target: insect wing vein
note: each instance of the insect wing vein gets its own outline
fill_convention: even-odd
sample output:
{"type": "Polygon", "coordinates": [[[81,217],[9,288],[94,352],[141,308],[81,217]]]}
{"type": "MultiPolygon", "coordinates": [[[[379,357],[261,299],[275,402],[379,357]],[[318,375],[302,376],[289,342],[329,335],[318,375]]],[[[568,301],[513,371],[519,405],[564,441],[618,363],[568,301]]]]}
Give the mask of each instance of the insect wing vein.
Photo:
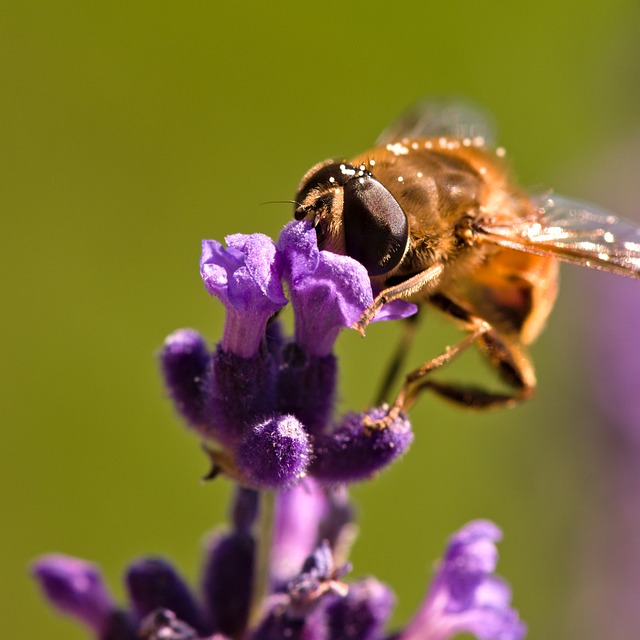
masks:
{"type": "Polygon", "coordinates": [[[640,227],[636,224],[591,206],[558,196],[545,196],[531,198],[533,214],[508,224],[480,224],[481,236],[487,241],[505,247],[545,256],[554,257],[563,261],[634,277],[640,278],[640,227]]]}

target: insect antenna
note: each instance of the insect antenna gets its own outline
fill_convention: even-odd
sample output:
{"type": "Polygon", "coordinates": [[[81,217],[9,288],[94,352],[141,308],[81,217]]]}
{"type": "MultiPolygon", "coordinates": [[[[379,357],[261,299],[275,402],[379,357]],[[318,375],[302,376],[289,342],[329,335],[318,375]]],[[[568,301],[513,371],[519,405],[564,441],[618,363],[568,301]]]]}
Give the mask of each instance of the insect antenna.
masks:
{"type": "Polygon", "coordinates": [[[298,206],[296,207],[302,207],[302,205],[298,202],[294,200],[276,200],[274,201],[267,201],[260,203],[261,207],[262,205],[271,204],[294,204],[298,206]]]}

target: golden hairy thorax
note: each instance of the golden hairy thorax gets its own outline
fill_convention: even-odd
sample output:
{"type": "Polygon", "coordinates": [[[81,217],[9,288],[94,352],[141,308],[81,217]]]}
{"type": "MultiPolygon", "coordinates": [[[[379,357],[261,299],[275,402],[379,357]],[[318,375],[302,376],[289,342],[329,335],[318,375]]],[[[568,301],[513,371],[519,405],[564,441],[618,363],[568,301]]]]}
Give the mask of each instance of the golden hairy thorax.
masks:
{"type": "Polygon", "coordinates": [[[393,195],[406,213],[410,231],[409,247],[403,262],[378,282],[381,288],[417,273],[440,261],[446,265],[442,278],[434,288],[419,292],[413,299],[420,301],[437,291],[460,301],[474,313],[488,321],[505,335],[511,335],[526,344],[535,339],[541,330],[552,307],[557,289],[557,264],[555,260],[469,240],[468,226],[481,219],[506,222],[531,215],[531,204],[519,189],[511,183],[501,160],[494,152],[449,138],[419,138],[368,150],[350,161],[354,166],[364,165],[393,195]]]}

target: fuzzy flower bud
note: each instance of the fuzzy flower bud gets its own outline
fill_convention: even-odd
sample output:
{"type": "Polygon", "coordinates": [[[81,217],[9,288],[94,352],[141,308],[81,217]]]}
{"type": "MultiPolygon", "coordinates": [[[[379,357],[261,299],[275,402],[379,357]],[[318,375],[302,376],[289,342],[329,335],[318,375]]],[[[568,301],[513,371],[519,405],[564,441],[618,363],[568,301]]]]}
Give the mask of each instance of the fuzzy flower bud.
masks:
{"type": "Polygon", "coordinates": [[[385,408],[377,408],[363,414],[350,414],[344,417],[342,422],[333,432],[316,437],[315,445],[315,457],[310,469],[310,474],[320,481],[332,484],[360,481],[370,478],[376,473],[403,454],[412,442],[413,436],[408,418],[402,412],[388,427],[368,429],[364,426],[365,417],[369,417],[374,421],[384,417],[386,413],[385,408]]]}
{"type": "Polygon", "coordinates": [[[260,487],[284,487],[292,485],[305,475],[310,458],[311,446],[308,436],[302,426],[294,416],[286,415],[268,419],[254,427],[246,436],[238,451],[238,467],[251,482],[260,487]]]}

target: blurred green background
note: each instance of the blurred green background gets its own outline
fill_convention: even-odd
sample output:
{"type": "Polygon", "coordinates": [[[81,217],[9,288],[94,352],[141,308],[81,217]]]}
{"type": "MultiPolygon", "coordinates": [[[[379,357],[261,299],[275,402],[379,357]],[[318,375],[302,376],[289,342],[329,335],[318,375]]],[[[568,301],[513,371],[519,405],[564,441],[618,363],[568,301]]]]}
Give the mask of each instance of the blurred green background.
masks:
{"type": "MultiPolygon", "coordinates": [[[[416,99],[432,94],[461,95],[487,107],[499,124],[499,138],[521,183],[580,195],[580,170],[633,125],[638,107],[639,13],[635,0],[506,2],[337,3],[87,2],[4,2],[0,7],[0,119],[2,223],[2,391],[0,599],[3,638],[85,638],[81,629],[51,612],[26,574],[32,557],[57,550],[97,561],[119,597],[121,572],[131,558],[150,552],[170,555],[186,575],[196,580],[202,534],[224,519],[229,486],[225,480],[201,484],[207,465],[196,440],[182,428],[163,392],[157,371],[156,353],[165,336],[177,327],[193,326],[214,342],[222,330],[222,308],[206,294],[198,276],[199,240],[258,230],[274,236],[291,215],[289,205],[260,206],[263,201],[291,198],[302,173],[325,157],[353,155],[368,147],[389,121],[416,99]]],[[[538,397],[519,409],[486,415],[471,415],[425,397],[413,412],[415,443],[403,462],[355,492],[363,528],[353,553],[354,576],[372,573],[393,586],[399,598],[393,622],[405,622],[421,599],[432,566],[450,533],[472,518],[493,518],[505,531],[499,570],[513,585],[516,606],[530,626],[530,638],[569,637],[577,542],[582,515],[593,508],[584,484],[590,473],[581,430],[583,395],[581,344],[574,330],[576,307],[570,268],[552,324],[533,350],[540,383],[538,397]]],[[[338,346],[343,359],[342,407],[357,408],[369,400],[398,327],[372,327],[366,340],[345,333],[338,346]]],[[[456,334],[436,319],[421,335],[414,362],[436,354],[456,334]]],[[[479,367],[472,357],[463,366],[479,367]]]]}

